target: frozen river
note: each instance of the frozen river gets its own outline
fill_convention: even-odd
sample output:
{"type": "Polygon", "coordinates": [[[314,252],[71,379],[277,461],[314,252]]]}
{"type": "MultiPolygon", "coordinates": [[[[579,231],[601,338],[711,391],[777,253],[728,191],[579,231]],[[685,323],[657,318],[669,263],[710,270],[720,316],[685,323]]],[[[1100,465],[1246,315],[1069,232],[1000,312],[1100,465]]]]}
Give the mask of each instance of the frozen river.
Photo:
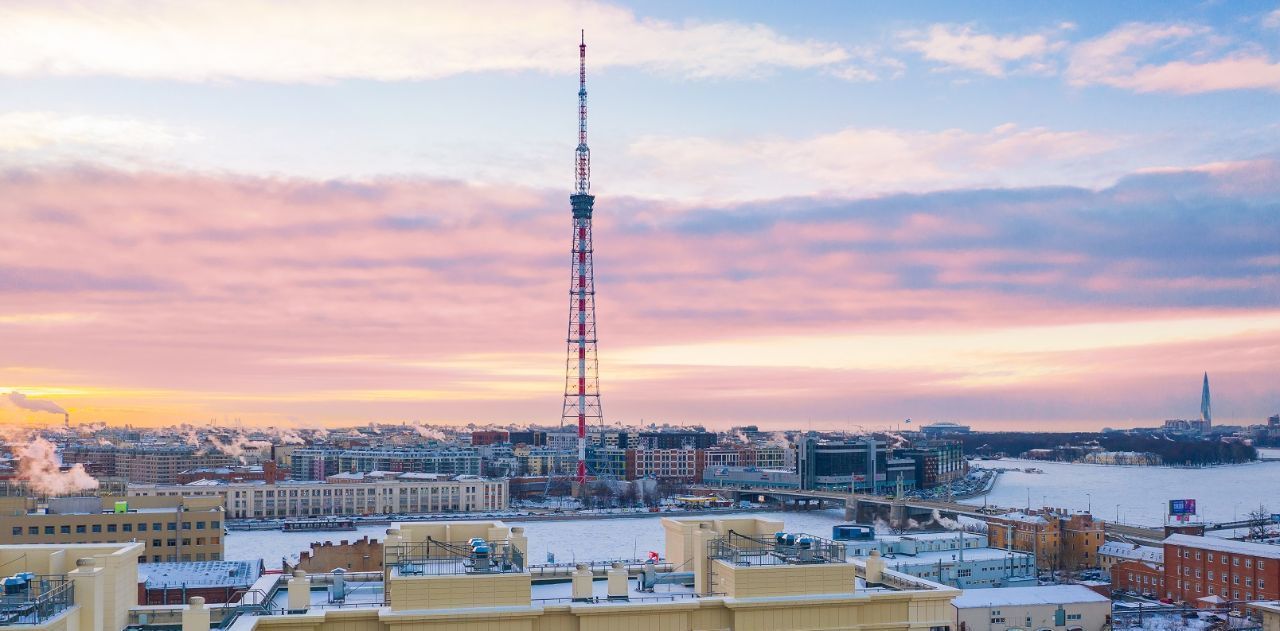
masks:
{"type": "Polygon", "coordinates": [[[1045,471],[1041,475],[1012,470],[1001,474],[992,492],[986,496],[965,500],[971,504],[990,504],[1008,507],[1040,507],[1046,505],[1076,510],[1092,509],[1093,514],[1100,519],[1152,526],[1163,524],[1169,499],[1196,499],[1200,521],[1228,521],[1241,517],[1261,504],[1271,512],[1280,512],[1280,460],[1196,469],[1075,464],[1009,459],[995,461],[980,461],[973,464],[988,468],[1019,469],[1033,467],[1045,471]]]}
{"type": "MultiPolygon", "coordinates": [[[[975,463],[985,467],[1006,469],[1034,467],[1044,471],[1043,475],[1012,471],[1002,474],[986,501],[997,506],[1018,507],[1048,505],[1075,510],[1091,509],[1100,519],[1155,526],[1163,523],[1168,499],[1196,498],[1201,520],[1220,521],[1241,517],[1262,503],[1269,511],[1280,512],[1280,461],[1197,469],[1087,465],[1005,459],[975,463]]],[[[649,550],[663,551],[663,539],[659,516],[637,518],[523,522],[508,519],[508,523],[525,526],[530,542],[530,561],[544,563],[550,551],[558,562],[643,557],[649,550]]],[[[353,539],[363,536],[383,540],[387,526],[364,526],[357,531],[331,533],[263,531],[233,532],[226,536],[226,559],[264,558],[268,567],[279,567],[282,556],[294,557],[315,541],[353,539]]],[[[832,526],[843,522],[843,510],[735,513],[722,517],[759,515],[784,521],[788,530],[830,537],[832,526]]],[[[967,503],[982,504],[985,498],[967,499],[967,503]]]]}
{"type": "MultiPolygon", "coordinates": [[[[664,540],[659,515],[640,518],[521,522],[509,519],[504,521],[510,525],[524,526],[529,539],[531,563],[545,563],[548,551],[554,553],[556,562],[626,558],[643,558],[651,549],[663,554],[664,540]]],[[[329,532],[235,531],[225,537],[225,558],[233,560],[263,558],[268,568],[280,568],[282,556],[296,557],[299,552],[308,549],[312,542],[354,540],[366,535],[373,539],[383,540],[388,526],[362,526],[357,531],[329,532]]],[[[753,516],[784,520],[787,530],[831,537],[831,526],[843,523],[843,509],[834,510],[796,512],[762,511],[712,515],[708,518],[727,518],[753,516]]],[[[681,516],[674,512],[668,516],[681,516]]]]}

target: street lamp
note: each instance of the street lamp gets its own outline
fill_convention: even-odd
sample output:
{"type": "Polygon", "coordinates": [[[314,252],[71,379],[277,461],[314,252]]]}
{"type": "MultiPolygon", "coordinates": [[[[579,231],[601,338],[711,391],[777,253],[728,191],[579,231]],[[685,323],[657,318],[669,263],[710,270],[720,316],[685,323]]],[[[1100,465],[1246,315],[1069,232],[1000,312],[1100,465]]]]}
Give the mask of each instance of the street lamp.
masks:
{"type": "Polygon", "coordinates": [[[1091,493],[1086,493],[1087,501],[1087,513],[1091,514],[1091,493]]]}
{"type": "Polygon", "coordinates": [[[1116,505],[1116,522],[1118,523],[1120,520],[1120,506],[1121,506],[1118,502],[1116,505]]]}

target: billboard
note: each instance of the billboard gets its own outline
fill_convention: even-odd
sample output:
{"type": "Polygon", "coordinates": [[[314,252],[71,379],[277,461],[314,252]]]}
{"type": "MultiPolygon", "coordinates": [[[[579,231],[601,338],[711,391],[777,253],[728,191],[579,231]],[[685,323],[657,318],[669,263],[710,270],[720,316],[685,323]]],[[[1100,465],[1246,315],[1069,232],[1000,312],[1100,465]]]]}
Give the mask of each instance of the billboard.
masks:
{"type": "Polygon", "coordinates": [[[1169,501],[1169,515],[1174,517],[1196,515],[1196,499],[1178,499],[1169,501]]]}

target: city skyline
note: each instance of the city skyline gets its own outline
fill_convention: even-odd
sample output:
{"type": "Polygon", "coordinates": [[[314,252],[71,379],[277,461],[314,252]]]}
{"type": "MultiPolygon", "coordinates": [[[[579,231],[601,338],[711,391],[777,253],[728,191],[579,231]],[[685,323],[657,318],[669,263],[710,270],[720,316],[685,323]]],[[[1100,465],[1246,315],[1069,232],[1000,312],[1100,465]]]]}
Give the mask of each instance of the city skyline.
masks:
{"type": "Polygon", "coordinates": [[[161,425],[236,418],[251,426],[355,425],[370,422],[554,424],[564,388],[565,201],[572,188],[579,27],[591,45],[593,178],[602,396],[610,400],[606,422],[842,429],[947,420],[982,428],[1042,430],[1140,426],[1193,416],[1202,372],[1213,374],[1216,424],[1259,424],[1280,408],[1274,358],[1280,348],[1280,137],[1280,6],[1269,4],[967,8],[936,4],[891,9],[816,2],[787,10],[767,4],[550,2],[516,11],[506,2],[481,3],[490,13],[521,14],[520,21],[477,17],[476,6],[331,2],[307,10],[246,2],[151,6],[144,21],[133,3],[68,8],[25,2],[0,8],[0,246],[0,392],[0,423],[63,422],[42,400],[68,409],[74,421],[161,425]],[[255,16],[250,31],[230,16],[255,16]]]}

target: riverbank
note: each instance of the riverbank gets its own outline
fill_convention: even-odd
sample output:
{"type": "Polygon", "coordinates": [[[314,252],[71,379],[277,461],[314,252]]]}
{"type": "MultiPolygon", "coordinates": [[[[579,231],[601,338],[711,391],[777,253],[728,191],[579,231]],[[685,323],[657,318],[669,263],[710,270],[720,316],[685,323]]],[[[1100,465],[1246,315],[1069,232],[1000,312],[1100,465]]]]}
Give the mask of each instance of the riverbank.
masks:
{"type": "Polygon", "coordinates": [[[1064,463],[1034,460],[1004,459],[976,461],[971,464],[988,469],[1003,469],[985,499],[969,498],[960,501],[972,505],[989,504],[1007,507],[1038,508],[1046,505],[1070,510],[1087,511],[1104,520],[1158,526],[1165,523],[1169,499],[1196,499],[1200,521],[1233,521],[1260,505],[1280,510],[1280,461],[1265,461],[1208,468],[1181,468],[1064,463]],[[1039,470],[1044,473],[1026,473],[1027,468],[1039,470]],[[1232,489],[1232,494],[1223,493],[1223,489],[1232,489]]]}
{"type": "MultiPolygon", "coordinates": [[[[395,522],[419,522],[497,520],[514,523],[622,519],[638,519],[654,517],[685,517],[744,513],[744,509],[737,507],[726,508],[676,509],[653,511],[645,510],[610,512],[580,511],[572,512],[526,513],[459,513],[358,517],[350,518],[357,523],[357,529],[366,526],[385,526],[395,522]]],[[[227,529],[232,532],[282,531],[284,520],[228,520],[227,529]]],[[[762,506],[748,510],[752,512],[782,512],[784,508],[773,506],[762,506]]],[[[316,534],[351,532],[351,530],[341,531],[316,530],[312,531],[295,531],[316,534]]]]}

